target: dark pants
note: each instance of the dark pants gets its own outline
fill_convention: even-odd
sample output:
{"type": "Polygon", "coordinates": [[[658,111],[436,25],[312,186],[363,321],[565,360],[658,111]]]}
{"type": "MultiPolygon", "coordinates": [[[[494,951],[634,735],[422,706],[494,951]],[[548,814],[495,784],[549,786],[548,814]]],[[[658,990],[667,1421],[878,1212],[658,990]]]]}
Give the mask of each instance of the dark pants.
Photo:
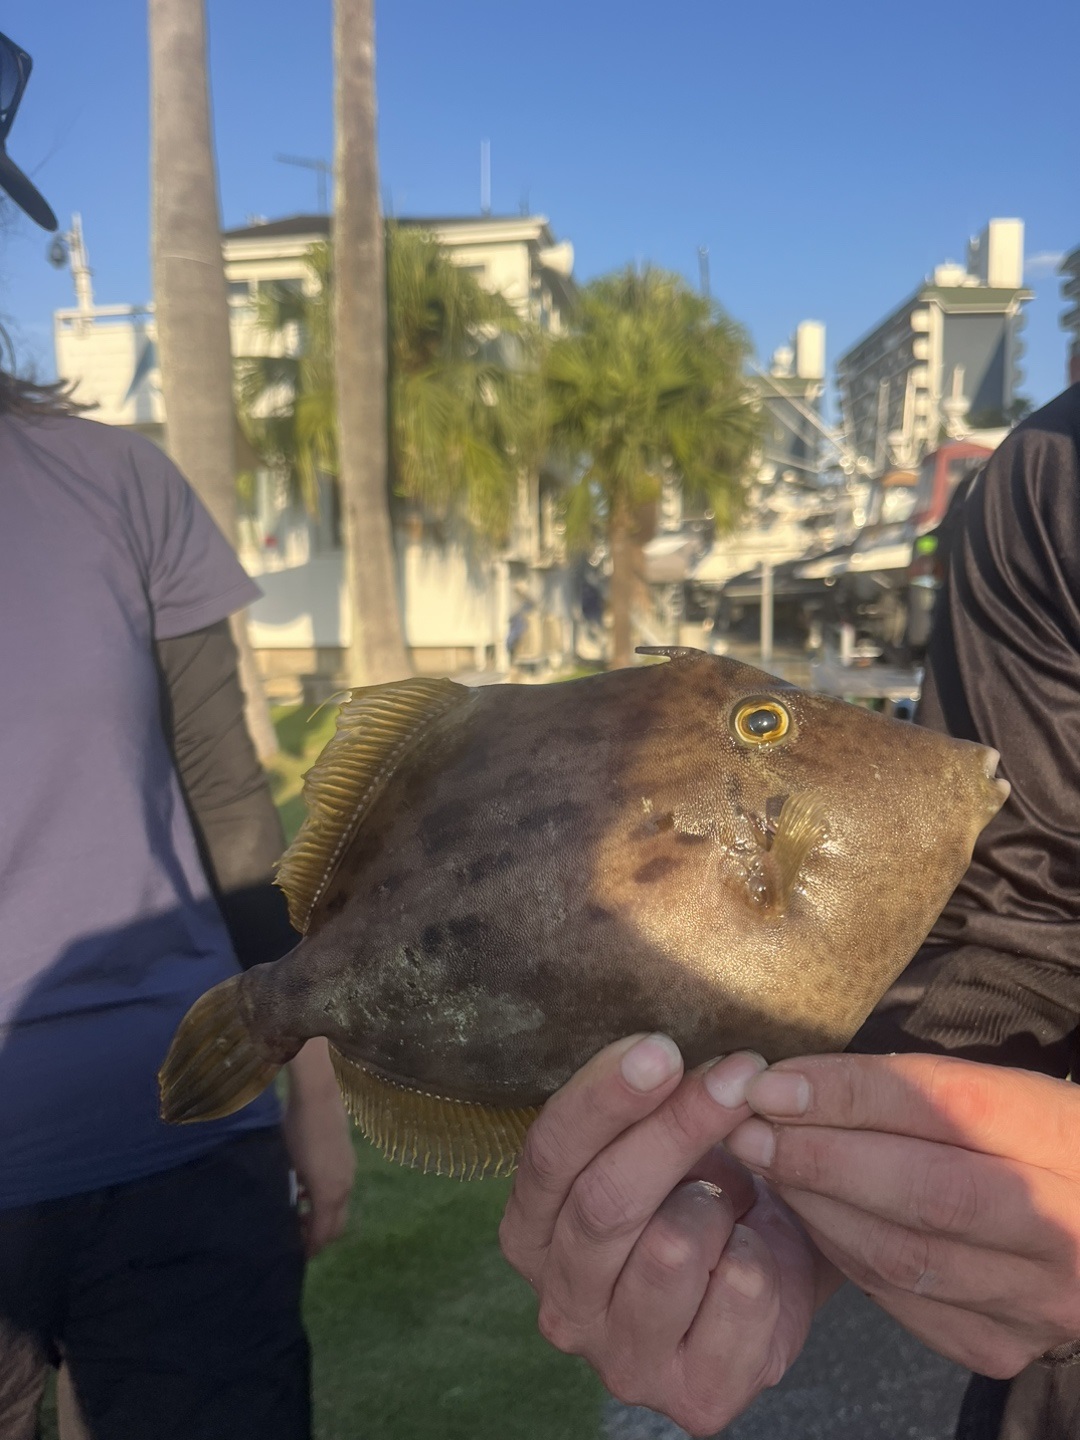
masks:
{"type": "Polygon", "coordinates": [[[138,1182],[0,1213],[0,1331],[34,1345],[41,1363],[64,1359],[87,1427],[94,1440],[305,1440],[310,1436],[309,1351],[300,1316],[303,1256],[284,1147],[277,1130],[261,1130],[228,1142],[193,1162],[138,1182]]]}

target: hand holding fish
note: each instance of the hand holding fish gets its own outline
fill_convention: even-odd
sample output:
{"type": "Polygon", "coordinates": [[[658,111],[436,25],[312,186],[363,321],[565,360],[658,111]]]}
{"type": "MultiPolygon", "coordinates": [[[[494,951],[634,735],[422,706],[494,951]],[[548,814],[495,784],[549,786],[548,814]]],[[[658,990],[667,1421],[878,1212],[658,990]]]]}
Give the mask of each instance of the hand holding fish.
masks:
{"type": "Polygon", "coordinates": [[[727,1141],[732,1151],[775,1188],[801,1219],[825,1255],[910,1331],[951,1359],[989,1376],[1010,1377],[1051,1349],[1076,1341],[1080,1331],[1080,1093],[1073,1085],[1031,1073],[927,1055],[868,1056],[844,1055],[784,1061],[748,1083],[747,1102],[761,1117],[742,1122],[727,1141]]]}
{"type": "Polygon", "coordinates": [[[289,1082],[283,1129],[288,1154],[297,1178],[300,1215],[305,1254],[309,1260],[342,1235],[345,1228],[356,1163],[349,1122],[324,1039],[308,1040],[288,1067],[289,1082]]]}
{"type": "Polygon", "coordinates": [[[540,1330],[556,1348],[585,1356],[617,1397],[663,1411],[693,1434],[709,1434],[725,1425],[784,1373],[801,1348],[817,1304],[831,1288],[832,1269],[823,1265],[790,1213],[718,1148],[730,1130],[749,1115],[741,1095],[765,1062],[745,1052],[684,1075],[679,1051],[665,1036],[635,1037],[608,1047],[551,1099],[531,1129],[499,1236],[505,1255],[540,1296],[540,1330]]]}

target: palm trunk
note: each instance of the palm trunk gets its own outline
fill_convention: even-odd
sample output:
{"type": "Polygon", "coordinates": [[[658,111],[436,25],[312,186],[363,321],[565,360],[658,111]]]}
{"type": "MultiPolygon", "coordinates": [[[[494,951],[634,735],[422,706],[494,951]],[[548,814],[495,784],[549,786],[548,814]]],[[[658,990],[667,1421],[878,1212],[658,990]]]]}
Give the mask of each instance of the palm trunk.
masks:
{"type": "Polygon", "coordinates": [[[336,168],[334,231],[334,325],[342,524],[351,599],[348,677],[353,684],[383,683],[409,674],[398,592],[398,577],[388,494],[387,367],[385,239],[380,208],[376,126],[374,0],[334,0],[336,168]]]}
{"type": "Polygon", "coordinates": [[[610,530],[612,565],[610,596],[612,615],[612,664],[614,668],[621,668],[632,664],[632,638],[631,611],[635,577],[634,554],[634,538],[632,533],[631,518],[624,507],[620,506],[612,514],[610,530]]]}
{"type": "MultiPolygon", "coordinates": [[[[204,0],[149,0],[152,155],[152,246],[157,332],[170,453],[232,545],[237,541],[235,421],[231,351],[207,80],[204,0]]],[[[249,726],[260,758],[267,759],[278,747],[243,617],[233,618],[249,726]]]]}

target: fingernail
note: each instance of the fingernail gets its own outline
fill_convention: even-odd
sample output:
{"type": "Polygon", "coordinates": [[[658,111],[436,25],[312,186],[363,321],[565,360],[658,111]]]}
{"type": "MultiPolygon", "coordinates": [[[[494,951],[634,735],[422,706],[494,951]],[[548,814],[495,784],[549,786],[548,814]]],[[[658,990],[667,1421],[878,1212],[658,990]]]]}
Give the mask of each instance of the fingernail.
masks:
{"type": "Polygon", "coordinates": [[[752,1119],[741,1124],[728,1138],[725,1144],[729,1152],[752,1168],[765,1170],[771,1165],[775,1155],[776,1140],[773,1128],[762,1120],[752,1119]]]}
{"type": "Polygon", "coordinates": [[[721,1261],[721,1280],[749,1299],[757,1299],[765,1290],[768,1278],[754,1259],[749,1246],[738,1232],[743,1228],[736,1226],[728,1249],[721,1261]]]}
{"type": "Polygon", "coordinates": [[[767,1068],[767,1060],[753,1052],[740,1052],[720,1060],[704,1074],[704,1085],[708,1093],[715,1102],[728,1109],[737,1109],[744,1103],[749,1082],[767,1068]]]}
{"type": "Polygon", "coordinates": [[[621,1060],[621,1070],[626,1083],[634,1090],[644,1093],[655,1089],[679,1072],[682,1064],[681,1053],[673,1041],[664,1034],[653,1034],[638,1042],[621,1060]]]}
{"type": "Polygon", "coordinates": [[[806,1114],[811,1101],[811,1088],[808,1080],[802,1074],[780,1071],[772,1071],[755,1080],[747,1094],[747,1103],[760,1114],[781,1117],[786,1117],[806,1114]]]}

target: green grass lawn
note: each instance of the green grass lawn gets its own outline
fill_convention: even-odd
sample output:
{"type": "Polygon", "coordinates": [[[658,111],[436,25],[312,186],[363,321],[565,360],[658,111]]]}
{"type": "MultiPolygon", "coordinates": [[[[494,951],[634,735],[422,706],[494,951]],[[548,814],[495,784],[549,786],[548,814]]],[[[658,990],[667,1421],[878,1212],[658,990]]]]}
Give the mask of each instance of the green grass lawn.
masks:
{"type": "MultiPolygon", "coordinates": [[[[596,1440],[601,1389],[589,1368],[550,1349],[536,1334],[533,1292],[506,1266],[497,1249],[496,1234],[509,1183],[495,1180],[466,1183],[418,1175],[386,1162],[357,1136],[358,1173],[348,1231],[342,1240],[311,1265],[305,1309],[314,1352],[316,1435],[323,1440],[596,1440]]],[[[297,706],[274,713],[282,751],[270,766],[274,793],[290,838],[302,818],[301,777],[333,730],[335,707],[328,706],[316,715],[297,706]]]]}

